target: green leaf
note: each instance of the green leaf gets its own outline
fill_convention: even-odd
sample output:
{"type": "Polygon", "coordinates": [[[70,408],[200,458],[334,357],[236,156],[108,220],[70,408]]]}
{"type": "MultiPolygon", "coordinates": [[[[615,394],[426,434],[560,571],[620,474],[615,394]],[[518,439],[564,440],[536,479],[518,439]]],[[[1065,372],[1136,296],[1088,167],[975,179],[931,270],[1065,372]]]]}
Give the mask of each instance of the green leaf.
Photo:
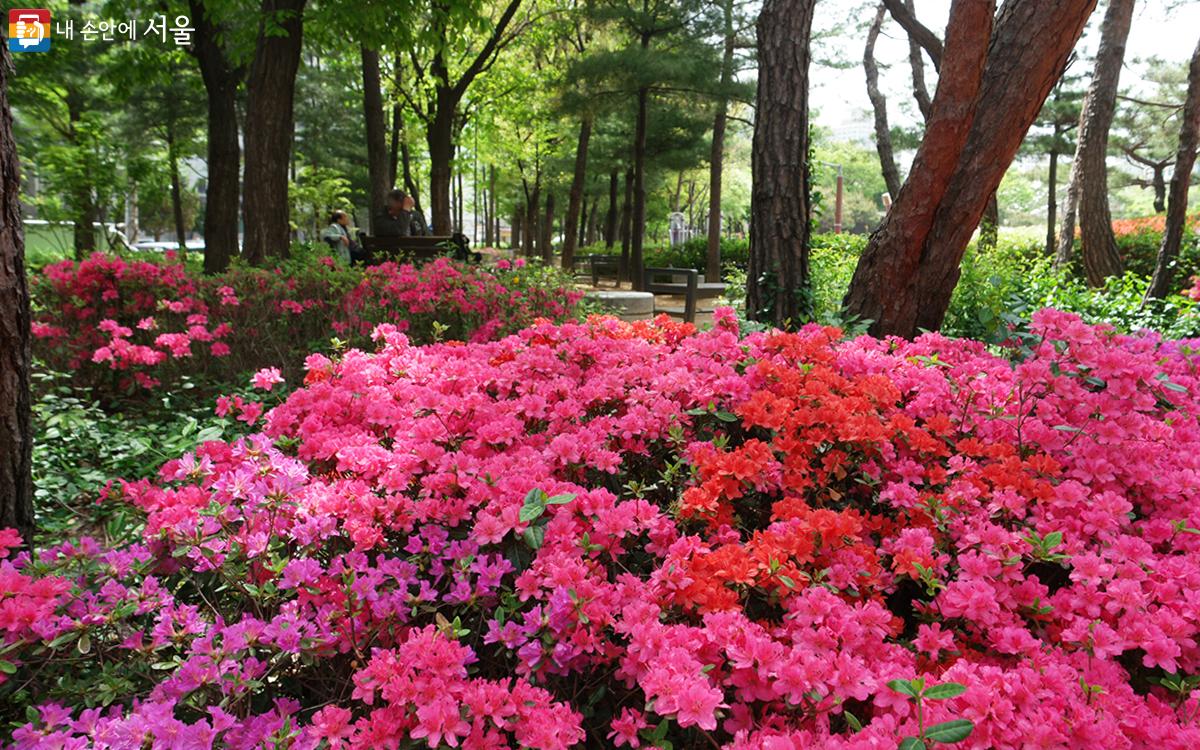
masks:
{"type": "Polygon", "coordinates": [[[718,411],[714,414],[718,419],[724,422],[733,422],[737,421],[737,417],[733,414],[727,411],[718,411]]]}
{"type": "Polygon", "coordinates": [[[847,725],[855,732],[861,731],[863,727],[860,720],[852,713],[848,711],[844,711],[843,714],[845,718],[847,725]]]}
{"type": "Polygon", "coordinates": [[[1059,530],[1048,534],[1043,538],[1042,543],[1045,550],[1050,550],[1056,547],[1062,543],[1063,535],[1059,530]]]}
{"type": "Polygon", "coordinates": [[[953,682],[949,682],[932,686],[925,692],[924,697],[929,700],[942,700],[958,696],[962,694],[966,691],[966,686],[962,684],[953,682]]]}
{"type": "Polygon", "coordinates": [[[163,671],[174,669],[177,665],[174,661],[163,661],[154,663],[150,666],[152,670],[163,671]]]}
{"type": "Polygon", "coordinates": [[[91,644],[90,635],[85,632],[80,637],[77,642],[77,649],[80,654],[88,654],[91,649],[91,644]]]}
{"type": "Polygon", "coordinates": [[[524,531],[523,536],[524,541],[531,549],[536,550],[540,549],[544,542],[545,530],[544,526],[531,526],[524,531]]]}
{"type": "Polygon", "coordinates": [[[572,493],[565,493],[549,497],[545,502],[546,505],[560,505],[568,503],[574,499],[575,499],[576,495],[572,493]]]}
{"type": "Polygon", "coordinates": [[[793,579],[788,576],[784,575],[780,575],[779,578],[782,583],[789,589],[795,589],[795,583],[793,579]]]}
{"type": "Polygon", "coordinates": [[[545,505],[526,505],[521,508],[519,515],[520,522],[528,523],[542,516],[545,510],[545,505]]]}
{"type": "Polygon", "coordinates": [[[915,698],[918,696],[918,692],[909,680],[892,680],[886,683],[889,688],[896,692],[915,698]]]}
{"type": "Polygon", "coordinates": [[[898,750],[926,750],[926,746],[923,741],[915,737],[906,737],[899,742],[898,750]]]}
{"type": "Polygon", "coordinates": [[[926,739],[940,743],[951,743],[958,742],[967,738],[973,730],[973,723],[965,719],[956,719],[931,726],[926,729],[925,734],[926,739]]]}
{"type": "Polygon", "coordinates": [[[10,675],[16,673],[17,669],[16,665],[9,661],[4,660],[0,660],[0,673],[8,674],[10,675]]]}

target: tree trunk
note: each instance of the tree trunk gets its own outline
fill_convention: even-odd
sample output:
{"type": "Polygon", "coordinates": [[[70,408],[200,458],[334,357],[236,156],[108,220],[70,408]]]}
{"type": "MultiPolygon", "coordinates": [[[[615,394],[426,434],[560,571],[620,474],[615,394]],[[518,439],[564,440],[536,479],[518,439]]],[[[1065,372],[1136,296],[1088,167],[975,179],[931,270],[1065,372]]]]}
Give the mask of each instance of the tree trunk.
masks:
{"type": "MultiPolygon", "coordinates": [[[[863,58],[867,85],[867,93],[873,107],[876,148],[886,186],[890,195],[897,196],[901,187],[901,179],[895,161],[888,119],[886,98],[878,87],[878,69],[875,58],[874,49],[888,8],[881,2],[877,8],[875,17],[869,29],[863,58]]],[[[921,53],[917,46],[918,60],[921,53]]]]}
{"type": "Polygon", "coordinates": [[[180,175],[176,142],[173,132],[173,128],[168,127],[167,133],[168,163],[170,174],[170,186],[173,218],[177,243],[181,260],[186,260],[187,249],[186,244],[186,231],[183,210],[181,176],[180,175]]]}
{"type": "Polygon", "coordinates": [[[624,198],[622,207],[620,232],[622,249],[619,265],[619,276],[628,282],[631,278],[631,253],[633,182],[633,169],[626,171],[624,182],[624,198]]]}
{"type": "Polygon", "coordinates": [[[238,252],[239,206],[241,154],[237,110],[237,88],[244,72],[233,65],[218,41],[223,31],[209,18],[201,0],[188,0],[195,31],[193,53],[197,59],[206,91],[207,105],[207,185],[204,224],[204,273],[209,274],[221,273],[227,269],[230,261],[238,252]]]}
{"type": "Polygon", "coordinates": [[[456,176],[455,207],[455,232],[462,233],[465,225],[464,216],[465,201],[464,196],[463,173],[460,169],[456,176]]]}
{"type": "Polygon", "coordinates": [[[553,265],[554,248],[553,250],[555,197],[553,191],[548,190],[546,195],[544,220],[541,229],[540,249],[543,262],[547,267],[553,265]]]}
{"type": "Polygon", "coordinates": [[[596,243],[597,217],[598,207],[600,202],[600,198],[593,198],[590,205],[589,216],[586,225],[586,231],[584,238],[581,242],[584,246],[589,246],[596,243]]]}
{"type": "MultiPolygon", "coordinates": [[[[72,201],[75,217],[73,223],[73,242],[76,261],[81,261],[96,250],[96,237],[94,225],[97,212],[92,192],[90,179],[85,179],[76,183],[73,190],[72,201]]],[[[69,137],[73,145],[78,145],[78,134],[77,127],[83,116],[82,106],[76,94],[68,90],[66,97],[68,111],[69,137]]]]}
{"type": "Polygon", "coordinates": [[[750,318],[779,326],[803,324],[812,318],[812,300],[809,282],[810,199],[808,165],[809,136],[808,105],[811,24],[816,0],[766,0],[757,23],[758,77],[755,125],[752,149],[752,195],[749,266],[747,276],[746,312],[750,318]]]}
{"type": "Polygon", "coordinates": [[[31,313],[25,266],[23,227],[19,197],[20,186],[18,158],[12,130],[12,116],[8,96],[8,78],[13,68],[6,41],[0,34],[0,184],[0,529],[13,528],[19,532],[27,545],[32,546],[34,528],[32,480],[32,443],[30,375],[31,359],[31,313]]]}
{"type": "Polygon", "coordinates": [[[1060,127],[1055,125],[1054,142],[1049,153],[1049,162],[1047,208],[1047,229],[1045,251],[1047,256],[1052,255],[1055,250],[1057,213],[1057,200],[1058,162],[1059,158],[1058,141],[1061,134],[1060,127]]]}
{"type": "Polygon", "coordinates": [[[532,192],[526,191],[527,200],[525,205],[526,211],[523,223],[523,251],[526,258],[534,257],[537,243],[540,237],[538,218],[538,210],[540,203],[540,178],[535,182],[532,192]]]}
{"type": "Polygon", "coordinates": [[[296,75],[300,61],[305,0],[262,0],[262,13],[272,17],[282,33],[260,28],[247,86],[245,142],[244,215],[245,230],[244,257],[251,264],[262,265],[268,257],[288,257],[290,240],[288,178],[294,127],[293,112],[296,75]]]}
{"type": "MultiPolygon", "coordinates": [[[[644,270],[643,247],[645,231],[645,204],[646,200],[645,179],[646,143],[647,136],[649,91],[647,87],[641,87],[637,94],[637,112],[633,150],[633,202],[631,212],[630,243],[630,271],[632,288],[637,291],[643,290],[644,282],[644,270]]],[[[643,36],[643,50],[649,46],[649,36],[643,36]]]]}
{"type": "Polygon", "coordinates": [[[371,222],[385,210],[385,197],[392,184],[388,174],[395,169],[389,165],[389,152],[386,139],[386,128],[378,51],[364,45],[360,47],[363,81],[363,103],[368,173],[368,203],[371,222]]]}
{"type": "Polygon", "coordinates": [[[1153,206],[1156,213],[1164,213],[1166,210],[1166,190],[1165,169],[1168,163],[1160,162],[1154,165],[1152,183],[1154,194],[1153,206]]]}
{"type": "Polygon", "coordinates": [[[496,248],[501,244],[500,236],[498,210],[496,191],[496,177],[494,165],[488,165],[488,193],[487,198],[490,207],[489,214],[491,218],[491,222],[489,234],[492,239],[490,244],[496,248]]]}
{"type": "Polygon", "coordinates": [[[1174,172],[1171,180],[1169,201],[1163,237],[1157,257],[1155,269],[1145,298],[1162,298],[1173,291],[1175,267],[1186,226],[1188,196],[1190,180],[1200,144],[1200,43],[1193,53],[1189,67],[1187,92],[1183,112],[1174,172]]]}
{"type": "MultiPolygon", "coordinates": [[[[932,101],[925,80],[925,69],[921,46],[913,37],[909,35],[909,58],[913,82],[913,93],[923,120],[928,121],[932,108],[932,101]]],[[[913,0],[905,0],[905,9],[915,17],[915,6],[913,0]]]]}
{"type": "Polygon", "coordinates": [[[522,245],[522,227],[521,225],[524,214],[524,207],[518,204],[512,217],[511,226],[510,245],[514,250],[519,249],[522,245]]]}
{"type": "Polygon", "coordinates": [[[952,5],[938,87],[925,135],[909,176],[882,225],[873,235],[858,264],[845,302],[850,314],[871,321],[871,333],[913,336],[922,328],[935,329],[940,325],[958,277],[962,254],[1030,125],[1065,67],[1066,62],[1095,4],[1095,0],[1061,0],[1052,4],[1031,0],[1009,0],[1000,12],[992,35],[994,3],[975,0],[955,0],[952,5]]]}
{"type": "Polygon", "coordinates": [[[412,167],[412,162],[408,146],[402,132],[400,142],[401,164],[406,192],[413,198],[415,210],[421,211],[420,186],[416,181],[412,167]]]}
{"type": "Polygon", "coordinates": [[[617,169],[613,169],[610,174],[609,191],[609,205],[606,217],[604,235],[607,248],[611,249],[615,243],[617,235],[617,224],[618,210],[617,206],[618,198],[618,192],[619,174],[617,169]]]}
{"type": "Polygon", "coordinates": [[[1063,209],[1055,254],[1055,267],[1064,268],[1068,266],[1073,256],[1076,228],[1076,217],[1079,198],[1080,183],[1078,174],[1073,165],[1068,180],[1066,200],[1063,209]]]}
{"type": "Polygon", "coordinates": [[[978,247],[983,248],[995,248],[998,240],[999,212],[997,194],[993,193],[987,201],[979,227],[979,236],[978,247]]]}
{"type": "Polygon", "coordinates": [[[1077,215],[1081,236],[1081,253],[1086,279],[1094,287],[1102,286],[1106,278],[1123,273],[1123,264],[1112,229],[1107,186],[1107,157],[1109,132],[1114,114],[1122,64],[1135,0],[1110,0],[1101,29],[1101,37],[1092,83],[1087,93],[1080,122],[1077,148],[1072,170],[1072,182],[1078,181],[1077,215]]]}
{"type": "Polygon", "coordinates": [[[724,45],[721,70],[721,94],[714,117],[710,159],[710,177],[705,278],[709,282],[720,282],[721,278],[721,227],[723,160],[728,107],[727,90],[732,85],[734,70],[734,56],[737,38],[734,23],[734,4],[732,0],[724,0],[722,7],[724,23],[724,45]]]}
{"type": "Polygon", "coordinates": [[[592,116],[584,116],[581,123],[578,139],[572,184],[570,189],[561,262],[563,269],[570,269],[574,267],[576,248],[586,174],[586,165],[592,128],[592,116]]]}

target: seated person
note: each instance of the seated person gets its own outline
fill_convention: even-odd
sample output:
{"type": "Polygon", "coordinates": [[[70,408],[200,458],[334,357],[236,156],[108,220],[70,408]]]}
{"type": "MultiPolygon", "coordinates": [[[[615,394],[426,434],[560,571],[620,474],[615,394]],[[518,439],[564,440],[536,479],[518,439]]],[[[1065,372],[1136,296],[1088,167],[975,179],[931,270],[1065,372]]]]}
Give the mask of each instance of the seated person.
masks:
{"type": "Polygon", "coordinates": [[[329,245],[335,254],[347,263],[351,262],[352,257],[357,249],[357,243],[353,241],[349,230],[350,222],[348,214],[340,210],[336,210],[331,213],[329,225],[322,231],[321,238],[329,245]]]}
{"type": "Polygon", "coordinates": [[[378,237],[402,237],[413,236],[412,227],[412,215],[415,202],[411,197],[401,190],[393,189],[387,194],[385,210],[374,217],[372,224],[373,234],[378,237]]]}

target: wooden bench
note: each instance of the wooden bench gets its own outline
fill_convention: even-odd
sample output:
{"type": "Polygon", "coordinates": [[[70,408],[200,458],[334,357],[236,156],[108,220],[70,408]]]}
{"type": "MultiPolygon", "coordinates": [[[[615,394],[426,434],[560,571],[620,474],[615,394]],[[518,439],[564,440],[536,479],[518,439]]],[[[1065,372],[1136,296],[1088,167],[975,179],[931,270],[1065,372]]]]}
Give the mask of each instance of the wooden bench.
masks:
{"type": "Polygon", "coordinates": [[[720,297],[725,291],[724,283],[699,282],[699,274],[695,269],[681,268],[644,268],[644,291],[657,295],[684,296],[685,307],[656,308],[656,311],[663,312],[676,317],[680,317],[686,322],[694,323],[699,300],[720,297]]]}
{"type": "Polygon", "coordinates": [[[620,260],[619,256],[611,255],[591,254],[587,256],[593,287],[598,287],[601,276],[612,280],[618,286],[620,282],[619,268],[620,260]]]}
{"type": "Polygon", "coordinates": [[[462,260],[479,260],[478,253],[471,254],[463,243],[452,236],[372,236],[359,232],[359,240],[362,256],[360,261],[366,265],[375,265],[388,261],[418,263],[423,263],[439,257],[452,257],[462,260]]]}

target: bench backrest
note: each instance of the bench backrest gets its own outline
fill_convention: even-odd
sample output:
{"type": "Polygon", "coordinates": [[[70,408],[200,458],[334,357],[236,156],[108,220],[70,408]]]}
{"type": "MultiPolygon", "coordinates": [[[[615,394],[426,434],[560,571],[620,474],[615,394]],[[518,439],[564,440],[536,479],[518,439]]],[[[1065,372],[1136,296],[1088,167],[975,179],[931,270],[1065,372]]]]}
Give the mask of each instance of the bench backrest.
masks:
{"type": "Polygon", "coordinates": [[[619,262],[620,260],[618,256],[598,254],[591,254],[587,256],[593,286],[599,286],[599,281],[602,276],[607,278],[618,279],[619,275],[619,262]]]}
{"type": "Polygon", "coordinates": [[[678,294],[683,293],[690,297],[694,296],[698,281],[698,273],[695,269],[668,267],[646,267],[644,271],[644,291],[660,294],[678,294]]]}

